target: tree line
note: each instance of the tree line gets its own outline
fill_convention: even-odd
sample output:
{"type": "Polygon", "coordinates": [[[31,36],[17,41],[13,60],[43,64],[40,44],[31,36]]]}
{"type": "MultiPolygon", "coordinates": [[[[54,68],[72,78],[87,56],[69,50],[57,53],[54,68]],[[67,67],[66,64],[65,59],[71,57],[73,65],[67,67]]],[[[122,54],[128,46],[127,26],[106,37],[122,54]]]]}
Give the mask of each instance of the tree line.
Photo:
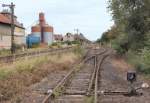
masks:
{"type": "Polygon", "coordinates": [[[103,33],[101,38],[97,40],[97,42],[101,42],[103,44],[111,44],[114,49],[116,49],[117,52],[122,55],[126,55],[128,57],[132,57],[135,65],[138,70],[146,73],[150,73],[150,0],[108,0],[108,9],[112,16],[113,22],[114,20],[114,24],[110,29],[103,33]],[[138,57],[140,61],[136,62],[136,60],[138,57]]]}

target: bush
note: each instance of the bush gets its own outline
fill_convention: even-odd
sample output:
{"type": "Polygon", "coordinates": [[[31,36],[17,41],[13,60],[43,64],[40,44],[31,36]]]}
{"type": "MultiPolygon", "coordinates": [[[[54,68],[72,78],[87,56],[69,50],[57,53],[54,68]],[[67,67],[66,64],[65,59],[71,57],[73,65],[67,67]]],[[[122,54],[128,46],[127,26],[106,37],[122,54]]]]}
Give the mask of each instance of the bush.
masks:
{"type": "Polygon", "coordinates": [[[61,43],[63,44],[71,45],[74,44],[80,44],[80,41],[74,40],[76,41],[67,41],[61,43]]]}
{"type": "Polygon", "coordinates": [[[126,53],[126,49],[121,46],[120,41],[115,40],[113,41],[112,42],[112,48],[114,48],[119,55],[122,55],[126,53]]]}
{"type": "Polygon", "coordinates": [[[38,42],[37,44],[33,44],[31,48],[38,48],[39,46],[38,42]]]}
{"type": "Polygon", "coordinates": [[[80,42],[76,40],[77,41],[72,41],[72,44],[80,44],[80,42]]]}
{"type": "Polygon", "coordinates": [[[139,70],[145,74],[150,74],[150,50],[146,48],[144,48],[143,50],[142,48],[141,57],[141,65],[139,69],[139,70]]]}
{"type": "Polygon", "coordinates": [[[51,43],[53,44],[49,45],[49,48],[58,47],[56,48],[61,48],[61,44],[62,46],[61,42],[54,42],[56,43],[51,43]]]}
{"type": "Polygon", "coordinates": [[[127,54],[128,62],[134,65],[134,66],[137,71],[137,72],[142,73],[148,75],[150,74],[150,50],[146,49],[143,49],[139,52],[141,53],[137,53],[140,51],[136,52],[133,52],[131,49],[127,54]]]}
{"type": "Polygon", "coordinates": [[[68,45],[71,45],[73,43],[70,41],[66,41],[67,46],[68,45]]]}
{"type": "Polygon", "coordinates": [[[56,41],[55,43],[52,43],[51,46],[57,46],[58,45],[56,41]]]}
{"type": "Polygon", "coordinates": [[[4,56],[7,55],[11,54],[11,51],[9,50],[4,49],[0,50],[0,55],[4,56]]]}
{"type": "Polygon", "coordinates": [[[124,49],[119,46],[121,45],[113,45],[113,47],[117,52],[120,56],[121,55],[125,54],[125,50],[124,49]]]}
{"type": "Polygon", "coordinates": [[[74,53],[80,56],[81,58],[85,53],[85,52],[83,48],[79,45],[74,48],[74,53]]]}

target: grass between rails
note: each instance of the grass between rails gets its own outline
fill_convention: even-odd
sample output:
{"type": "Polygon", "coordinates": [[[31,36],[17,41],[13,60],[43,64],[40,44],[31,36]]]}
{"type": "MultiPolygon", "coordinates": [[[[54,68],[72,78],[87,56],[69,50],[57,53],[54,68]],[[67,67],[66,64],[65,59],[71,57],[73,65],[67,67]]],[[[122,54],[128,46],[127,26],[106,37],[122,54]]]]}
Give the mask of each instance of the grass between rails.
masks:
{"type": "Polygon", "coordinates": [[[24,91],[25,89],[26,88],[31,85],[38,82],[43,78],[47,76],[50,72],[57,70],[64,70],[69,69],[70,66],[78,59],[79,59],[79,56],[74,53],[65,53],[67,54],[57,55],[52,55],[40,57],[35,58],[31,59],[21,60],[23,61],[18,61],[13,64],[6,66],[2,66],[0,69],[0,101],[8,100],[12,99],[15,95],[24,91]]]}
{"type": "Polygon", "coordinates": [[[88,96],[84,98],[85,103],[94,103],[94,96],[89,96],[88,98],[88,96]]]}

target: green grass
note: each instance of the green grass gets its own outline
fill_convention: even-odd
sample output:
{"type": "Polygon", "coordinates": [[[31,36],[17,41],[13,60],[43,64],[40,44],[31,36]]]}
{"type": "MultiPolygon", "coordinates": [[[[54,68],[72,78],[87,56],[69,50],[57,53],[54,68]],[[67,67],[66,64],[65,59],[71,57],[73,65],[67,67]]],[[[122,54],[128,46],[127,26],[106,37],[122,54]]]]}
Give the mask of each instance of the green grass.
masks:
{"type": "MultiPolygon", "coordinates": [[[[14,63],[9,65],[5,65],[1,66],[0,71],[0,79],[4,79],[8,77],[11,74],[13,74],[17,72],[17,73],[28,72],[32,73],[34,69],[37,69],[35,68],[43,64],[44,63],[51,61],[51,62],[55,62],[59,64],[59,62],[62,66],[63,64],[63,62],[67,62],[69,59],[71,63],[72,61],[73,63],[74,59],[78,58],[75,54],[71,53],[70,52],[67,56],[67,54],[65,55],[66,54],[60,55],[56,55],[46,56],[38,57],[30,59],[20,60],[14,63]]],[[[68,67],[63,66],[64,69],[68,67]]]]}
{"type": "Polygon", "coordinates": [[[9,50],[7,50],[3,49],[5,50],[0,50],[0,56],[6,56],[11,54],[11,51],[9,50]]]}
{"type": "Polygon", "coordinates": [[[76,47],[75,45],[73,52],[77,55],[81,57],[85,54],[85,50],[79,45],[77,45],[76,47]]]}
{"type": "Polygon", "coordinates": [[[142,49],[141,53],[133,52],[134,51],[129,51],[127,54],[127,61],[134,66],[137,71],[137,72],[141,73],[145,75],[150,75],[150,51],[145,50],[147,51],[143,50],[142,49]]]}
{"type": "Polygon", "coordinates": [[[19,73],[26,72],[32,72],[35,68],[36,66],[47,61],[48,61],[47,57],[40,57],[38,58],[30,59],[22,60],[18,61],[11,65],[12,64],[8,65],[5,65],[0,68],[0,79],[4,79],[8,77],[9,76],[11,75],[9,74],[13,74],[17,72],[19,73]]]}
{"type": "Polygon", "coordinates": [[[94,96],[89,96],[91,97],[85,97],[84,101],[86,102],[84,103],[94,103],[94,96]]]}
{"type": "MultiPolygon", "coordinates": [[[[28,87],[33,84],[38,82],[44,78],[49,74],[54,71],[56,71],[69,70],[71,65],[72,64],[77,60],[80,58],[72,52],[68,52],[60,55],[55,55],[43,56],[34,58],[26,59],[15,62],[15,63],[2,66],[1,65],[0,72],[0,95],[2,95],[4,96],[0,99],[3,100],[8,100],[13,99],[19,96],[19,93],[21,93],[28,87]]],[[[13,101],[12,103],[14,103],[13,101]]]]}

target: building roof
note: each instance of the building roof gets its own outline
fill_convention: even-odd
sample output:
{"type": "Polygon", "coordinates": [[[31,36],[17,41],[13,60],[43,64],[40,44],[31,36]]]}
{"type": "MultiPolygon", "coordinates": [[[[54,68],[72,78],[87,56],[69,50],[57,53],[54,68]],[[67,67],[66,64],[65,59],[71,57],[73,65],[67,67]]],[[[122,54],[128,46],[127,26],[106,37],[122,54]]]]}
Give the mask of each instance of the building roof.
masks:
{"type": "Polygon", "coordinates": [[[10,22],[11,21],[2,14],[0,14],[0,22],[9,24],[10,22]]]}
{"type": "MultiPolygon", "coordinates": [[[[8,17],[3,15],[5,14],[1,13],[0,14],[0,23],[8,24],[11,25],[11,19],[8,17]]],[[[16,20],[14,20],[15,26],[25,29],[21,23],[20,23],[16,20]]]]}
{"type": "Polygon", "coordinates": [[[54,34],[54,39],[57,40],[62,40],[63,38],[64,37],[60,34],[54,34]]]}

